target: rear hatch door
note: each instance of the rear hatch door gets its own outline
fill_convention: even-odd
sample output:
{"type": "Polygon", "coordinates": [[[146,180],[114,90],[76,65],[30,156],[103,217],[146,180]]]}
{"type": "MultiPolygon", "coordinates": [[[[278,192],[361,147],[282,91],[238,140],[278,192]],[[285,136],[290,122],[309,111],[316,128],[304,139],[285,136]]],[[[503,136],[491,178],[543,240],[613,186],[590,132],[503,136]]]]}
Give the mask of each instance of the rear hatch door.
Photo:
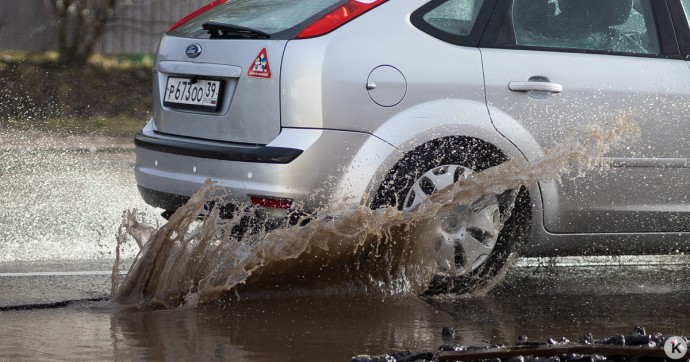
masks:
{"type": "Polygon", "coordinates": [[[280,75],[282,58],[288,40],[292,39],[312,21],[337,6],[342,0],[231,0],[226,2],[220,2],[206,11],[198,13],[166,34],[161,41],[155,66],[153,93],[154,99],[154,120],[157,131],[166,134],[200,139],[262,145],[272,141],[280,132],[280,75]]]}

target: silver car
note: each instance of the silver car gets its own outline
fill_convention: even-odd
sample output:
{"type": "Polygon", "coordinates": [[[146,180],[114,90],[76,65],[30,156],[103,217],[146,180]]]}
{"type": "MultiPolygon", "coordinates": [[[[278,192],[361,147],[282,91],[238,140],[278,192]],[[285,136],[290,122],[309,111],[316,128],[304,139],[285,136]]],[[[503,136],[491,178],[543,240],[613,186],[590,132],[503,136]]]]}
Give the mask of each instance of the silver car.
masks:
{"type": "Polygon", "coordinates": [[[473,173],[512,159],[534,160],[577,127],[624,113],[631,115],[642,131],[637,143],[606,156],[612,168],[577,179],[540,183],[528,188],[482,199],[473,205],[450,208],[435,238],[454,249],[458,277],[449,279],[442,272],[434,284],[443,290],[468,291],[497,272],[519,245],[526,256],[687,251],[690,222],[690,68],[687,60],[690,56],[689,0],[222,0],[210,4],[176,23],[162,39],[154,66],[153,117],[137,137],[136,181],[145,201],[170,213],[180,206],[209,178],[230,191],[238,203],[253,204],[272,219],[285,218],[288,210],[314,211],[329,205],[351,203],[379,207],[391,205],[409,211],[433,193],[473,173]]]}

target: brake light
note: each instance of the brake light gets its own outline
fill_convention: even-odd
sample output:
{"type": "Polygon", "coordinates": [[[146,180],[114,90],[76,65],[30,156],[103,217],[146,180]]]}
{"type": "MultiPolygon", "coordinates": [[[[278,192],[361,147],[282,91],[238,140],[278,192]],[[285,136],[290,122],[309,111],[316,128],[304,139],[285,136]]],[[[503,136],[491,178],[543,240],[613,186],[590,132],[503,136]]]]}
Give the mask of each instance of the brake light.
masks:
{"type": "Polygon", "coordinates": [[[312,38],[326,34],[334,30],[361,15],[388,0],[351,0],[317,20],[306,28],[296,36],[296,39],[312,38]]]}
{"type": "Polygon", "coordinates": [[[214,7],[222,4],[228,1],[226,0],[216,0],[202,7],[187,15],[178,21],[171,27],[169,28],[167,32],[172,31],[188,22],[214,7]]]}

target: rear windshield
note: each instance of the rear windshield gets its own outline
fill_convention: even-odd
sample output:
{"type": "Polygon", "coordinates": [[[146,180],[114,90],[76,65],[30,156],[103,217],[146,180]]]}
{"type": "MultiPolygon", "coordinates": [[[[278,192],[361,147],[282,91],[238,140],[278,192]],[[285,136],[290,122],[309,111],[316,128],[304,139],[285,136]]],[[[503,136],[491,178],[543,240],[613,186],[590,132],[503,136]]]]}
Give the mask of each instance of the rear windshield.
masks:
{"type": "Polygon", "coordinates": [[[271,0],[230,0],[225,3],[217,6],[204,13],[169,33],[174,36],[199,38],[208,37],[208,32],[202,29],[202,24],[211,21],[239,26],[256,30],[272,35],[284,32],[331,8],[344,2],[343,0],[287,0],[283,1],[271,0]]]}

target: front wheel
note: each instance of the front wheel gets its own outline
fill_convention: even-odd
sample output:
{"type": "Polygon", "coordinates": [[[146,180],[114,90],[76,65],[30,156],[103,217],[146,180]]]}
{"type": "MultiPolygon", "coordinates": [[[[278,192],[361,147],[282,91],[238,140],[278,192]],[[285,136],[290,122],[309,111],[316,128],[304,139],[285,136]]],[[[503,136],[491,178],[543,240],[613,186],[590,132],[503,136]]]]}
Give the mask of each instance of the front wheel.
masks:
{"type": "MultiPolygon", "coordinates": [[[[484,195],[469,205],[447,205],[435,216],[425,237],[431,238],[439,256],[437,273],[432,280],[427,293],[470,292],[487,284],[505,267],[508,260],[524,242],[527,236],[530,218],[529,198],[525,188],[509,190],[499,195],[484,195]]],[[[473,139],[446,139],[436,143],[425,145],[412,152],[400,161],[383,182],[372,206],[396,206],[403,211],[411,211],[435,193],[475,173],[503,162],[508,159],[495,147],[473,139]]]]}

